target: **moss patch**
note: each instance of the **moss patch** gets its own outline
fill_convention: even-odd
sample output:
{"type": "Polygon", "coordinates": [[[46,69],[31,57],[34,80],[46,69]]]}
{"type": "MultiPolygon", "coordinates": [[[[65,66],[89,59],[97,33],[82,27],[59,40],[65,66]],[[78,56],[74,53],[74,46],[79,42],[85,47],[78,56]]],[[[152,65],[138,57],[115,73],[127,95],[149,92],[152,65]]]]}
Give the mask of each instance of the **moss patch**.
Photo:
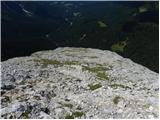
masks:
{"type": "Polygon", "coordinates": [[[67,61],[61,62],[56,60],[42,59],[40,60],[42,61],[40,61],[42,65],[42,67],[47,67],[49,65],[56,65],[60,66],[67,65],[79,65],[78,61],[67,61]]]}
{"type": "Polygon", "coordinates": [[[47,67],[49,65],[62,65],[61,62],[60,62],[56,60],[43,59],[41,59],[42,67],[47,67]]]}
{"type": "Polygon", "coordinates": [[[90,84],[87,86],[91,89],[89,90],[93,90],[92,91],[97,89],[103,86],[100,85],[102,84],[90,84]]]}
{"type": "Polygon", "coordinates": [[[92,67],[83,66],[82,71],[86,70],[90,72],[95,73],[98,78],[108,80],[109,79],[105,73],[106,69],[107,70],[109,69],[102,67],[96,67],[90,68],[92,67]]]}
{"type": "Polygon", "coordinates": [[[114,105],[115,104],[118,104],[120,99],[122,98],[118,96],[116,96],[113,100],[114,105]]]}
{"type": "Polygon", "coordinates": [[[97,75],[98,78],[102,79],[109,80],[108,76],[106,76],[105,72],[98,72],[97,75]]]}
{"type": "Polygon", "coordinates": [[[115,44],[114,43],[111,47],[111,50],[117,52],[124,52],[124,48],[126,47],[127,43],[127,41],[123,41],[119,42],[115,44]]]}

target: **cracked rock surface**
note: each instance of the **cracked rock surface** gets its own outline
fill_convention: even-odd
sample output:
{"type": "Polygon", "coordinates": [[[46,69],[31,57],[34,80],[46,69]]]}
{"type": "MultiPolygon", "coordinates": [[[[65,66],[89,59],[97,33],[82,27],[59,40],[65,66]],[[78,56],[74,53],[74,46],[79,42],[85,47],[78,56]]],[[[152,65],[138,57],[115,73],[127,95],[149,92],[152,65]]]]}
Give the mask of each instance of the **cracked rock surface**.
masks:
{"type": "Polygon", "coordinates": [[[158,118],[158,105],[159,101],[158,96],[159,89],[158,82],[158,74],[141,65],[135,63],[128,59],[124,58],[113,52],[102,50],[87,48],[75,48],[66,47],[62,48],[58,48],[54,50],[46,51],[42,51],[34,53],[30,56],[10,59],[1,63],[1,71],[2,69],[1,78],[1,110],[0,108],[1,118],[25,118],[54,119],[52,118],[61,119],[87,118],[92,119],[101,118],[105,119],[112,118],[158,118]]]}

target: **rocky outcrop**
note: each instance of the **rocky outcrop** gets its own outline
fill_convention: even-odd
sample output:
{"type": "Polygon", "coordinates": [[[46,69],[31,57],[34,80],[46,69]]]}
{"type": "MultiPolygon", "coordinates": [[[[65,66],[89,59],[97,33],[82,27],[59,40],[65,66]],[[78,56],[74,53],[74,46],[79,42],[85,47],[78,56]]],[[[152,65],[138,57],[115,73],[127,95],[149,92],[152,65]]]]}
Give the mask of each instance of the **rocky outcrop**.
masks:
{"type": "Polygon", "coordinates": [[[158,93],[159,89],[158,82],[158,74],[152,71],[147,68],[133,62],[129,59],[124,58],[116,54],[116,53],[105,50],[104,51],[96,49],[84,48],[72,48],[67,47],[63,48],[57,48],[56,50],[46,51],[42,51],[34,53],[31,56],[15,58],[2,62],[1,69],[2,70],[1,77],[1,118],[40,118],[38,119],[47,118],[45,119],[54,118],[89,118],[87,119],[96,118],[158,118],[158,93]]]}

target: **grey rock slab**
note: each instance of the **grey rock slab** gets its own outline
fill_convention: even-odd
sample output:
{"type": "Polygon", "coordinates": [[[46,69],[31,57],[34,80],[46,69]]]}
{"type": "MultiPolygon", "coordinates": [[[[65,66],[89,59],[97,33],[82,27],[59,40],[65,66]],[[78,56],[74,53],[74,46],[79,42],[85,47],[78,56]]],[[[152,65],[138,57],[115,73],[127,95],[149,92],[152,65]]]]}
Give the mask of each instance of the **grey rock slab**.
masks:
{"type": "Polygon", "coordinates": [[[1,63],[1,94],[1,104],[2,106],[0,110],[1,114],[1,118],[25,118],[54,119],[58,119],[71,117],[74,118],[93,119],[100,118],[98,119],[121,118],[130,118],[134,119],[139,118],[158,118],[159,111],[158,106],[159,101],[158,94],[159,90],[158,79],[158,74],[141,65],[135,63],[129,59],[122,57],[114,52],[106,50],[102,50],[87,48],[62,47],[52,50],[35,52],[30,56],[13,58],[1,63]]]}

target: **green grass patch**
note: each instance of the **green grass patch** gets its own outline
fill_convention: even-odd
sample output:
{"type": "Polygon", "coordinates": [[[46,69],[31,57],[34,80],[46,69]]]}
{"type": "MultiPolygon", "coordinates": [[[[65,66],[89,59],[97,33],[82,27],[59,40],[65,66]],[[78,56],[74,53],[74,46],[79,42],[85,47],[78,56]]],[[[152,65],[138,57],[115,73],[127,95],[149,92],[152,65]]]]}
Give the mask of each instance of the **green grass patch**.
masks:
{"type": "Polygon", "coordinates": [[[87,86],[91,89],[89,90],[93,90],[92,91],[97,89],[103,86],[100,85],[102,84],[97,83],[99,84],[90,84],[87,86]]]}

